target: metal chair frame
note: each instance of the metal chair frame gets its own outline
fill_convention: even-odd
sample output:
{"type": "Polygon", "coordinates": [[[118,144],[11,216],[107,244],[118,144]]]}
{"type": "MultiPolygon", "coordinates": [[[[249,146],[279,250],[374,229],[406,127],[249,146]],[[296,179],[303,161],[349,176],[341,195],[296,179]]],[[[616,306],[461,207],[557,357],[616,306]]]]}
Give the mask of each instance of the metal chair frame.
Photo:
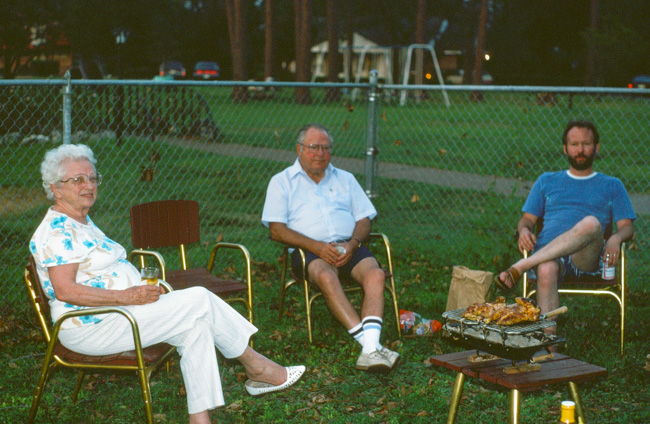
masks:
{"type": "MultiPolygon", "coordinates": [[[[31,303],[34,308],[47,343],[47,348],[28,418],[30,424],[35,421],[39,405],[47,381],[55,367],[59,365],[68,368],[76,369],[78,373],[72,397],[72,404],[76,403],[86,371],[93,370],[132,371],[138,374],[142,393],[147,423],[154,424],[150,383],[151,374],[164,364],[168,362],[169,358],[177,349],[173,346],[163,343],[145,348],[141,344],[139,328],[134,316],[126,309],[118,306],[100,307],[67,312],[60,316],[52,326],[49,316],[49,305],[37,275],[33,257],[30,256],[30,262],[25,269],[24,278],[28,290],[31,303]],[[66,320],[80,316],[108,314],[117,313],[125,317],[129,322],[132,328],[135,350],[112,355],[100,356],[82,355],[67,349],[58,341],[58,337],[61,325],[66,320]]],[[[163,281],[163,285],[168,292],[173,289],[163,281]]]]}
{"type": "MultiPolygon", "coordinates": [[[[283,250],[282,261],[281,281],[279,311],[279,318],[282,319],[284,312],[284,305],[286,292],[288,288],[295,284],[299,283],[303,283],[305,304],[307,319],[307,328],[310,343],[313,343],[312,326],[312,304],[314,300],[323,295],[316,284],[311,283],[307,278],[301,278],[290,272],[290,263],[289,250],[293,247],[286,245],[283,250]],[[287,277],[291,274],[291,278],[287,277]]],[[[371,233],[366,244],[370,244],[373,240],[377,240],[381,242],[383,247],[383,252],[385,256],[388,269],[383,271],[386,273],[386,281],[385,288],[392,298],[392,302],[395,313],[395,320],[398,336],[401,337],[401,331],[399,319],[399,313],[392,261],[391,246],[388,238],[385,234],[379,233],[371,233]]],[[[362,291],[362,288],[355,283],[355,286],[346,286],[347,281],[342,281],[344,291],[347,293],[351,292],[362,291]]],[[[296,248],[300,253],[302,260],[302,275],[306,276],[305,254],[302,249],[296,248]]]]}

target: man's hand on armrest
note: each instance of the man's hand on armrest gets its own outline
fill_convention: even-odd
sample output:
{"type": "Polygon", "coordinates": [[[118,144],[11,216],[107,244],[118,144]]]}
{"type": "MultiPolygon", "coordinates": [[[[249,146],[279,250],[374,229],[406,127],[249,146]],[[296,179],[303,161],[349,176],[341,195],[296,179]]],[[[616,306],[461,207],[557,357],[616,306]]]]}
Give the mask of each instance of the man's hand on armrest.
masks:
{"type": "Polygon", "coordinates": [[[536,241],[536,236],[533,231],[534,226],[537,220],[536,216],[526,213],[524,213],[517,226],[517,231],[519,236],[518,241],[518,247],[521,252],[523,252],[523,250],[532,251],[535,245],[536,241]]]}
{"type": "Polygon", "coordinates": [[[617,230],[606,242],[603,254],[603,261],[606,261],[607,256],[609,255],[609,264],[613,266],[617,265],[620,258],[620,244],[633,238],[634,233],[633,222],[629,219],[625,219],[616,222],[617,230]]]}

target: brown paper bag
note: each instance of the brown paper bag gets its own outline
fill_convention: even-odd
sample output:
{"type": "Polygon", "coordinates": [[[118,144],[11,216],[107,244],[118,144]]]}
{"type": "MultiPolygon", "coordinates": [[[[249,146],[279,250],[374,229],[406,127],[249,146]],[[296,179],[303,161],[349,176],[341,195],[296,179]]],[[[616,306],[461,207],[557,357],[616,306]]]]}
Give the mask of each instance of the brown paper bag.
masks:
{"type": "Polygon", "coordinates": [[[493,279],[493,273],[491,272],[476,270],[471,270],[464,266],[454,266],[453,270],[446,311],[465,308],[475,303],[482,303],[486,302],[486,298],[493,279]]]}

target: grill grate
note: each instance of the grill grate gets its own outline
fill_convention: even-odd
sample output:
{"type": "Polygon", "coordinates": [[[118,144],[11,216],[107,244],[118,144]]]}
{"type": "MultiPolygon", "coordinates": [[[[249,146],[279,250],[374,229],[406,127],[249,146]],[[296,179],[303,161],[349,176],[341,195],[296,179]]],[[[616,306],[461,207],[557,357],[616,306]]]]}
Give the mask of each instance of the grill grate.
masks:
{"type": "Polygon", "coordinates": [[[458,309],[445,312],[442,315],[448,323],[456,322],[460,327],[461,334],[463,333],[465,328],[471,328],[482,331],[487,330],[498,333],[505,336],[512,335],[520,335],[541,330],[547,327],[555,326],[556,325],[555,321],[546,319],[533,322],[526,322],[509,326],[492,324],[493,323],[484,323],[461,317],[466,309],[458,309]]]}

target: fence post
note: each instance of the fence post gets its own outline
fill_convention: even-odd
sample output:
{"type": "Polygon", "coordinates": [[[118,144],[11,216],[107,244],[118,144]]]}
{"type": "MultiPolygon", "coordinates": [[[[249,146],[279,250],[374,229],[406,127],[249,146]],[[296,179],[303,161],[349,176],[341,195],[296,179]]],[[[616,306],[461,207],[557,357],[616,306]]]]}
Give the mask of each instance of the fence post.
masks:
{"type": "Polygon", "coordinates": [[[369,79],[370,85],[368,96],[368,108],[367,139],[365,169],[366,178],[365,181],[365,191],[369,198],[373,198],[377,196],[374,192],[374,173],[376,156],[378,153],[377,147],[378,129],[378,105],[377,101],[378,95],[377,91],[378,81],[378,70],[371,70],[369,79]]]}
{"type": "Polygon", "coordinates": [[[121,85],[117,85],[115,88],[115,105],[114,124],[114,128],[116,136],[116,143],[119,147],[121,144],[124,131],[124,97],[125,87],[121,85]]]}
{"type": "Polygon", "coordinates": [[[63,91],[63,144],[70,144],[71,140],[71,98],[72,94],[71,83],[71,75],[69,70],[64,73],[64,78],[67,79],[67,83],[63,91]]]}

